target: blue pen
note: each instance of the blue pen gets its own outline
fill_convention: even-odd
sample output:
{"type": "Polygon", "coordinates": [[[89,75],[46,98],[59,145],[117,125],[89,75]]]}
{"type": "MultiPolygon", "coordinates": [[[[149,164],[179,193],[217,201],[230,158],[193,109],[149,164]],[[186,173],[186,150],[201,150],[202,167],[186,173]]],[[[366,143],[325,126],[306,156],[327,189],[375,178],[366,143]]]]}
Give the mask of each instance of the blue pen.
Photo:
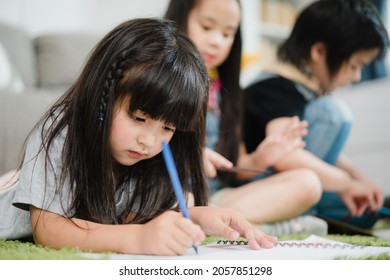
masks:
{"type": "MultiPolygon", "coordinates": [[[[162,144],[162,152],[163,156],[172,184],[174,191],[175,194],[178,200],[179,206],[181,210],[184,217],[188,219],[190,219],[182,188],[174,161],[171,150],[168,143],[164,142],[162,144]]],[[[198,254],[198,250],[197,246],[193,245],[194,251],[195,249],[196,254],[198,254]]]]}

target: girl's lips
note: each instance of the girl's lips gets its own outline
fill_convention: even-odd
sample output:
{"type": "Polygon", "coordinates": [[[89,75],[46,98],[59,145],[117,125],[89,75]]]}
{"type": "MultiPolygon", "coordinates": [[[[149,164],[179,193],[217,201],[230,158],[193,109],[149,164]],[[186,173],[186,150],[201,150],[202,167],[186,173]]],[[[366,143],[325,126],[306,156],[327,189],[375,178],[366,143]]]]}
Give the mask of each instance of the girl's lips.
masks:
{"type": "Polygon", "coordinates": [[[129,155],[133,158],[139,158],[143,157],[145,153],[133,151],[128,151],[129,155]]]}
{"type": "Polygon", "coordinates": [[[203,56],[204,60],[207,61],[212,61],[213,60],[215,56],[207,53],[204,53],[203,56]]]}

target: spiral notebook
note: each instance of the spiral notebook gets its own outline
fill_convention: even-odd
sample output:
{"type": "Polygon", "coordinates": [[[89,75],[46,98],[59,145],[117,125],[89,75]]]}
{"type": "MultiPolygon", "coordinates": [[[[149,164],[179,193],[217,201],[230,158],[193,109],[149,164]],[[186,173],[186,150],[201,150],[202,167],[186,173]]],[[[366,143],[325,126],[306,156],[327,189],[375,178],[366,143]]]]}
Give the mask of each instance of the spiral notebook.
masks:
{"type": "MultiPolygon", "coordinates": [[[[245,241],[233,241],[221,240],[217,242],[198,247],[199,254],[197,255],[193,250],[189,250],[186,255],[173,257],[117,254],[112,254],[107,257],[110,259],[174,259],[227,260],[257,260],[318,260],[347,259],[356,259],[369,256],[376,256],[382,253],[390,254],[390,247],[362,246],[335,241],[315,235],[312,235],[306,239],[302,240],[279,241],[274,248],[268,249],[263,248],[259,250],[252,250],[245,241]]],[[[93,258],[97,258],[100,254],[87,254],[83,256],[93,258]]]]}

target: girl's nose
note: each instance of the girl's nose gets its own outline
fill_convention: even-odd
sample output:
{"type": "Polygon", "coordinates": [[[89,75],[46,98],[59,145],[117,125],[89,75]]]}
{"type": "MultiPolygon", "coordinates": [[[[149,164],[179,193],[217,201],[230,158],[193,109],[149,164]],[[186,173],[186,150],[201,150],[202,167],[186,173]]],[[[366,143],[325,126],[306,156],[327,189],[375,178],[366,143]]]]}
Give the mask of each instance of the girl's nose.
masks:
{"type": "Polygon", "coordinates": [[[150,148],[157,144],[156,143],[157,138],[155,132],[152,130],[146,130],[141,134],[140,134],[138,138],[138,142],[144,146],[144,147],[149,148],[150,148]]]}
{"type": "Polygon", "coordinates": [[[214,31],[216,32],[212,32],[208,38],[210,44],[219,46],[223,41],[223,36],[220,32],[214,31]]]}

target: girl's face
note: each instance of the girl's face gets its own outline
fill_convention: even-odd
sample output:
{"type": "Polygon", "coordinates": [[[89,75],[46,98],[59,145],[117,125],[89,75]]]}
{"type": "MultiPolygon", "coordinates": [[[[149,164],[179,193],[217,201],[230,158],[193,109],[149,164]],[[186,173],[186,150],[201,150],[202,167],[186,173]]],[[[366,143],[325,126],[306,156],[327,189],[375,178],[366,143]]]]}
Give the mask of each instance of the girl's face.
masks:
{"type": "Polygon", "coordinates": [[[229,54],[234,40],[235,34],[239,26],[241,16],[239,3],[235,0],[198,0],[196,5],[193,8],[189,14],[188,23],[188,34],[200,51],[208,69],[212,69],[220,65],[225,61],[229,54]]]}
{"type": "Polygon", "coordinates": [[[162,141],[169,142],[173,136],[175,129],[175,125],[164,123],[163,121],[155,120],[139,110],[133,113],[129,113],[129,104],[130,98],[125,98],[125,100],[117,102],[114,115],[110,137],[110,145],[113,158],[120,164],[128,166],[132,165],[142,160],[154,157],[156,155],[162,151],[162,141]]]}
{"type": "Polygon", "coordinates": [[[364,66],[368,65],[378,54],[379,49],[371,49],[367,50],[364,50],[353,53],[349,60],[343,63],[335,76],[331,78],[325,69],[327,69],[325,60],[325,56],[322,61],[316,71],[313,68],[315,74],[318,79],[321,86],[326,92],[330,92],[334,90],[339,87],[345,86],[360,81],[361,77],[361,73],[364,66]]]}

